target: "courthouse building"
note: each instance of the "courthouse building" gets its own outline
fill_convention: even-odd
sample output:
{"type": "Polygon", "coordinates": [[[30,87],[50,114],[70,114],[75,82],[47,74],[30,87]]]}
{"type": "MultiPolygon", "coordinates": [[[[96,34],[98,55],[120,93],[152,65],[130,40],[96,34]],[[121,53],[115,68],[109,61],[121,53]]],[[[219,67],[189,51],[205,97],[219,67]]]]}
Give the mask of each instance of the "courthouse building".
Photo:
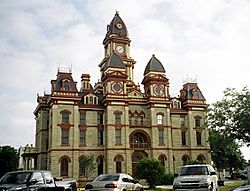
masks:
{"type": "MultiPolygon", "coordinates": [[[[134,175],[136,166],[139,160],[145,157],[153,158],[161,162],[167,173],[176,173],[182,165],[191,160],[197,160],[207,163],[211,163],[210,149],[208,141],[208,132],[205,122],[206,101],[196,82],[186,82],[180,89],[180,96],[172,98],[169,92],[169,80],[165,69],[166,63],[161,63],[154,54],[147,63],[139,63],[146,65],[142,79],[142,87],[134,82],[134,70],[136,62],[130,55],[132,49],[127,27],[117,12],[108,27],[103,43],[105,54],[99,64],[101,78],[93,87],[90,83],[90,74],[81,74],[81,87],[77,90],[77,83],[72,77],[71,71],[59,68],[56,79],[51,81],[51,92],[37,97],[38,105],[34,112],[36,119],[36,135],[34,168],[51,170],[55,177],[71,177],[80,181],[85,179],[85,173],[81,161],[87,156],[94,156],[96,164],[96,170],[92,177],[102,173],[124,172],[134,175]]],[[[31,158],[32,152],[28,155],[22,154],[31,158]]],[[[89,64],[84,64],[82,70],[89,64]]]]}

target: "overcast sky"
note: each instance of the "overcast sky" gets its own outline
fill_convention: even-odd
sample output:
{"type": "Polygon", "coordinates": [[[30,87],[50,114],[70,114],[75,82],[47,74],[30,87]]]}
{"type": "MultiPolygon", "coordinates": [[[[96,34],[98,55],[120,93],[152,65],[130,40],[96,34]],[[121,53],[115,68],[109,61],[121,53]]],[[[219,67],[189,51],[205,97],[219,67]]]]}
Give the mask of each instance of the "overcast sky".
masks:
{"type": "MultiPolygon", "coordinates": [[[[11,145],[17,147],[34,143],[35,123],[33,112],[37,104],[36,100],[37,94],[42,95],[50,90],[50,81],[56,77],[58,67],[72,67],[73,77],[79,88],[81,73],[90,73],[92,86],[101,78],[98,65],[104,57],[104,49],[102,42],[105,36],[107,24],[109,24],[117,11],[126,24],[131,42],[131,57],[136,60],[135,71],[135,82],[141,84],[145,67],[153,53],[161,61],[165,68],[167,77],[170,81],[170,92],[172,96],[178,95],[184,81],[187,77],[196,79],[200,88],[209,104],[222,99],[223,92],[228,86],[240,90],[245,86],[250,87],[250,0],[135,0],[72,0],[1,0],[0,5],[0,105],[0,145],[11,145]]],[[[246,159],[250,159],[250,149],[245,148],[243,152],[246,159]]]]}

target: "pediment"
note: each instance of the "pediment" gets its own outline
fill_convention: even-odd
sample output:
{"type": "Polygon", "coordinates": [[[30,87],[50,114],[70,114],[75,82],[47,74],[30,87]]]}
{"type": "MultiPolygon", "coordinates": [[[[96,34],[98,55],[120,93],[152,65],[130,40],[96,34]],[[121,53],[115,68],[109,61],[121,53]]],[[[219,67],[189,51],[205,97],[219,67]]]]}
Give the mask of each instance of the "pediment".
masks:
{"type": "Polygon", "coordinates": [[[143,98],[143,93],[141,93],[141,92],[137,90],[134,90],[128,93],[128,95],[129,98],[143,98]]]}

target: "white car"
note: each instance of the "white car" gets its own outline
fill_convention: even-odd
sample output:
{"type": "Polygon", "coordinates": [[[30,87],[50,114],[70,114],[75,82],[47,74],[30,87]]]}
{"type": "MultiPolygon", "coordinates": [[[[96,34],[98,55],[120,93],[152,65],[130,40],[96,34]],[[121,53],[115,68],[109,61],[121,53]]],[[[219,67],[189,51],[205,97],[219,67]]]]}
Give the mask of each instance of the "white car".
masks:
{"type": "Polygon", "coordinates": [[[142,191],[144,190],[142,185],[138,183],[138,181],[134,179],[129,175],[124,173],[118,173],[114,174],[102,174],[100,175],[91,182],[87,183],[85,187],[85,191],[134,191],[134,190],[138,191],[142,191]]]}
{"type": "Polygon", "coordinates": [[[186,165],[181,168],[180,172],[176,178],[175,179],[173,185],[173,190],[176,191],[194,191],[192,190],[199,191],[214,191],[218,190],[218,178],[214,169],[211,165],[206,165],[201,164],[203,165],[186,165]]]}

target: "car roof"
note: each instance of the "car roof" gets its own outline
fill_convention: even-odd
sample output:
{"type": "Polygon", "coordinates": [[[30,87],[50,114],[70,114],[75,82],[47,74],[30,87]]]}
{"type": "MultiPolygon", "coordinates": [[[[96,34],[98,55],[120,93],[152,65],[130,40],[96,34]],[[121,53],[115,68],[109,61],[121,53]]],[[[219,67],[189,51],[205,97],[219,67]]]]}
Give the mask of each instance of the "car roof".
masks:
{"type": "Polygon", "coordinates": [[[182,167],[189,167],[202,166],[210,166],[212,165],[204,164],[196,164],[192,165],[185,165],[182,167]]]}

